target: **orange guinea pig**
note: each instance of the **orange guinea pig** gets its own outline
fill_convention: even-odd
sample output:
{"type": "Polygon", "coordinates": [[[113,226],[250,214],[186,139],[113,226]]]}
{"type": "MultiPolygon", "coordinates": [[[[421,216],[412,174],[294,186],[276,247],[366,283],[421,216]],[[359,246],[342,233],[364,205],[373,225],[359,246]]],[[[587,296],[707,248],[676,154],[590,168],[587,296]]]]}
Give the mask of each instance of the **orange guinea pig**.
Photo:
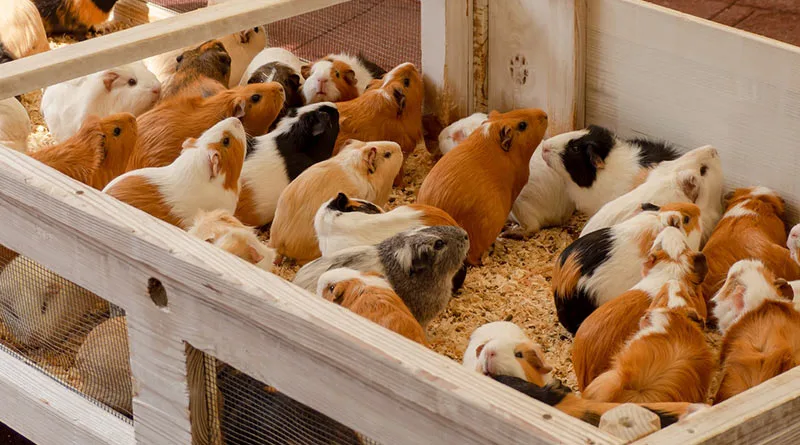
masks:
{"type": "Polygon", "coordinates": [[[126,172],[127,165],[136,145],[138,138],[138,127],[136,118],[131,113],[119,113],[100,120],[100,125],[106,137],[105,159],[100,163],[99,167],[87,184],[101,191],[111,180],[126,172]]]}
{"type": "Polygon", "coordinates": [[[164,84],[162,91],[162,100],[177,95],[192,95],[208,97],[225,90],[228,86],[231,72],[231,58],[222,43],[217,40],[210,40],[197,47],[185,51],[176,58],[177,62],[176,72],[172,74],[164,84]]]}
{"type": "Polygon", "coordinates": [[[547,128],[547,115],[540,109],[522,109],[504,113],[492,112],[487,121],[456,148],[439,160],[425,179],[419,191],[418,203],[439,207],[450,215],[468,232],[470,244],[467,263],[479,266],[482,257],[500,233],[507,219],[514,202],[529,178],[529,162],[536,148],[540,143],[547,128]]]}
{"type": "Polygon", "coordinates": [[[283,88],[279,83],[269,82],[236,87],[207,98],[199,97],[178,96],[162,102],[138,118],[139,130],[139,143],[128,165],[128,171],[147,167],[160,167],[170,164],[180,155],[183,142],[188,138],[196,138],[218,122],[229,117],[235,117],[241,120],[248,135],[255,136],[263,134],[277,117],[283,105],[284,95],[283,88]]]}

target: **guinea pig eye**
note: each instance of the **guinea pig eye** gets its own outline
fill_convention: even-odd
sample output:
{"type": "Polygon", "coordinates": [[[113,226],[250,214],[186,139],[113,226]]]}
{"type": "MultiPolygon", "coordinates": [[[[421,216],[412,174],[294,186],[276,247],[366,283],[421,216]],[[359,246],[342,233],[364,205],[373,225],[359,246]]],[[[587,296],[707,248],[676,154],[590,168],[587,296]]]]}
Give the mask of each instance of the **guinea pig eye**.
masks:
{"type": "Polygon", "coordinates": [[[440,240],[437,240],[434,245],[434,249],[437,250],[441,250],[445,245],[444,241],[440,240]]]}
{"type": "Polygon", "coordinates": [[[121,133],[121,128],[119,127],[115,127],[113,131],[114,136],[119,136],[121,133]]]}
{"type": "Polygon", "coordinates": [[[132,78],[128,80],[128,85],[131,86],[136,86],[137,84],[137,80],[133,78],[132,78]]]}
{"type": "Polygon", "coordinates": [[[336,77],[336,78],[340,78],[340,73],[338,71],[335,73],[336,77]]]}
{"type": "Polygon", "coordinates": [[[225,137],[222,141],[223,146],[228,147],[230,144],[230,139],[229,137],[225,137]]]}
{"type": "Polygon", "coordinates": [[[181,63],[184,57],[182,54],[176,57],[176,62],[181,63]]]}
{"type": "Polygon", "coordinates": [[[329,293],[330,292],[334,292],[335,288],[335,285],[331,284],[328,288],[329,293]]]}
{"type": "Polygon", "coordinates": [[[690,217],[688,216],[684,216],[683,220],[683,224],[685,225],[689,223],[690,221],[690,217]]]}
{"type": "Polygon", "coordinates": [[[700,171],[701,176],[705,176],[708,170],[708,167],[706,165],[702,165],[700,171]]]}
{"type": "Polygon", "coordinates": [[[384,158],[391,158],[391,152],[387,152],[384,154],[384,158]]]}
{"type": "Polygon", "coordinates": [[[519,351],[515,352],[515,354],[516,359],[517,358],[521,358],[519,359],[523,358],[523,353],[519,351]]]}
{"type": "Polygon", "coordinates": [[[259,29],[260,28],[256,27],[253,29],[255,33],[259,33],[259,29]]]}
{"type": "Polygon", "coordinates": [[[259,94],[255,94],[251,96],[251,100],[253,103],[257,103],[261,100],[262,96],[259,94]]]}
{"type": "Polygon", "coordinates": [[[409,78],[405,78],[403,81],[403,85],[406,87],[409,87],[410,85],[410,80],[409,78]]]}
{"type": "Polygon", "coordinates": [[[525,131],[527,128],[527,122],[523,121],[518,124],[518,130],[521,131],[525,131]]]}

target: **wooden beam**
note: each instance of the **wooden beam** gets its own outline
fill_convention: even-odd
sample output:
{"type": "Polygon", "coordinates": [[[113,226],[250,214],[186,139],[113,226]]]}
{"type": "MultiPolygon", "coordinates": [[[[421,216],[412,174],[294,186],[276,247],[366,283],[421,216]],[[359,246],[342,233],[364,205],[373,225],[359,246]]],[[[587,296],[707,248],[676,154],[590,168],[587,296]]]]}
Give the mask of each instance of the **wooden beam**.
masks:
{"type": "Polygon", "coordinates": [[[479,112],[488,113],[488,30],[489,0],[473,0],[473,59],[472,63],[473,77],[473,100],[472,113],[479,112]]]}

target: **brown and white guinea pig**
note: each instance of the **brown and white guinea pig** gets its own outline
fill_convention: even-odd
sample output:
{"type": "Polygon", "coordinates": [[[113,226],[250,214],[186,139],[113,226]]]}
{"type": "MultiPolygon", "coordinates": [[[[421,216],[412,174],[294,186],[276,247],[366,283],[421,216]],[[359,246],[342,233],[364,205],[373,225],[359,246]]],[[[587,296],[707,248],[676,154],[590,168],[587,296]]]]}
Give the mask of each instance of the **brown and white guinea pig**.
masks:
{"type": "Polygon", "coordinates": [[[693,250],[698,250],[702,233],[700,210],[696,205],[689,203],[673,203],[660,207],[649,204],[642,204],[643,212],[614,226],[598,230],[576,240],[563,251],[556,260],[551,283],[559,321],[573,336],[580,325],[596,308],[618,296],[636,284],[641,278],[640,266],[647,258],[656,236],[667,226],[679,228],[687,238],[688,246],[693,250]]]}
{"type": "Polygon", "coordinates": [[[41,15],[47,34],[70,33],[80,36],[91,30],[97,25],[106,22],[117,0],[32,0],[41,15]]]}
{"type": "Polygon", "coordinates": [[[164,99],[178,95],[184,95],[208,97],[227,89],[231,75],[231,57],[220,40],[210,40],[197,47],[186,50],[176,57],[176,71],[165,81],[162,95],[164,99]]]}
{"type": "Polygon", "coordinates": [[[231,117],[240,118],[248,135],[257,136],[264,134],[281,110],[283,102],[283,90],[278,83],[266,83],[249,85],[224,91],[209,98],[195,97],[176,97],[160,102],[155,108],[138,117],[139,131],[139,142],[128,166],[128,171],[148,167],[159,167],[168,165],[180,155],[183,142],[188,138],[196,138],[221,120],[231,117]]]}
{"type": "Polygon", "coordinates": [[[665,143],[640,138],[627,140],[619,137],[609,130],[599,126],[592,125],[585,129],[561,134],[547,139],[543,144],[543,160],[565,180],[568,195],[575,203],[578,210],[590,216],[597,212],[603,205],[630,191],[644,181],[650,169],[662,162],[677,159],[680,155],[674,148],[665,143]]]}
{"type": "Polygon", "coordinates": [[[340,305],[365,318],[424,346],[428,346],[424,330],[414,317],[402,299],[396,294],[387,280],[379,274],[371,273],[364,273],[348,268],[339,268],[328,271],[321,276],[318,283],[317,294],[327,300],[340,305]]]}
{"type": "Polygon", "coordinates": [[[445,309],[452,295],[453,281],[457,273],[462,267],[469,245],[469,241],[465,231],[459,227],[449,226],[435,226],[418,228],[397,234],[374,246],[359,246],[346,249],[318,259],[307,264],[298,271],[293,282],[297,285],[312,292],[316,290],[319,279],[326,271],[343,267],[347,267],[364,272],[374,272],[384,275],[420,324],[425,328],[429,322],[445,309]]]}
{"type": "Polygon", "coordinates": [[[785,247],[787,240],[784,218],[785,208],[782,198],[773,191],[765,187],[738,188],[728,195],[726,210],[703,250],[708,260],[708,275],[702,286],[704,297],[709,300],[720,288],[731,266],[739,260],[750,259],[757,259],[762,261],[766,267],[778,276],[787,280],[800,280],[800,265],[792,259],[790,251],[785,247]]]}
{"type": "Polygon", "coordinates": [[[322,255],[328,255],[345,248],[363,245],[374,245],[396,234],[413,228],[427,226],[459,226],[444,210],[425,205],[413,204],[398,207],[386,213],[378,206],[368,201],[354,200],[340,192],[336,197],[322,204],[316,214],[313,222],[322,255]]]}
{"type": "Polygon", "coordinates": [[[120,316],[109,319],[93,328],[89,333],[80,348],[75,358],[75,371],[80,377],[79,390],[96,400],[128,416],[132,415],[132,379],[127,327],[125,317],[120,316]]]}
{"type": "Polygon", "coordinates": [[[670,281],[674,280],[680,283],[679,288],[671,287],[676,294],[675,298],[680,297],[695,309],[701,319],[706,319],[706,306],[697,288],[705,276],[706,264],[703,254],[693,250],[688,246],[685,236],[678,228],[667,227],[658,236],[642,269],[643,278],[629,290],[601,306],[585,319],[575,334],[572,352],[573,365],[581,392],[598,376],[610,368],[612,359],[625,343],[639,328],[639,321],[659,294],[670,292],[670,281]]]}
{"type": "Polygon", "coordinates": [[[41,103],[41,111],[54,140],[63,141],[75,134],[88,116],[93,115],[103,118],[116,113],[130,113],[137,117],[152,108],[160,97],[161,87],[154,75],[139,61],[131,64],[110,69],[48,87],[44,91],[41,103]]]}
{"type": "Polygon", "coordinates": [[[3,12],[0,16],[0,64],[50,50],[49,44],[42,19],[36,6],[29,0],[0,0],[0,8],[3,12]]]}
{"type": "Polygon", "coordinates": [[[789,249],[791,257],[800,264],[800,224],[797,224],[791,229],[787,238],[787,248],[789,249]]]}
{"type": "Polygon", "coordinates": [[[475,113],[453,123],[445,128],[439,133],[438,140],[439,151],[441,155],[445,155],[466,139],[488,119],[487,113],[475,113]]]}
{"type": "Polygon", "coordinates": [[[515,200],[529,179],[529,162],[536,148],[541,142],[548,123],[545,112],[538,109],[520,109],[505,113],[492,112],[479,131],[475,131],[457,149],[450,152],[435,164],[420,188],[417,203],[439,207],[454,218],[456,222],[468,232],[470,239],[470,250],[467,261],[474,266],[480,264],[482,255],[487,251],[502,230],[515,200]]]}
{"type": "Polygon", "coordinates": [[[706,342],[702,329],[704,325],[695,308],[682,297],[682,282],[675,280],[669,280],[666,291],[653,300],[650,308],[639,322],[639,329],[615,356],[610,369],[594,379],[582,393],[585,398],[599,401],[625,403],[664,402],[684,402],[701,403],[705,402],[716,364],[714,355],[706,342]]]}
{"type": "Polygon", "coordinates": [[[279,198],[284,189],[304,171],[312,165],[330,158],[339,129],[339,115],[335,105],[329,102],[321,102],[294,109],[289,109],[276,128],[265,135],[248,139],[248,151],[242,173],[242,189],[236,211],[236,216],[246,224],[257,227],[270,223],[274,218],[279,198]]]}
{"type": "Polygon", "coordinates": [[[357,199],[364,199],[372,202],[379,206],[385,205],[391,191],[392,181],[403,163],[403,156],[398,144],[386,141],[378,142],[364,142],[355,140],[350,142],[340,154],[328,160],[313,165],[304,171],[284,189],[279,198],[275,215],[270,231],[270,245],[282,256],[293,258],[302,264],[321,256],[314,228],[314,218],[321,205],[340,193],[344,193],[357,199]]]}
{"type": "Polygon", "coordinates": [[[187,230],[189,234],[208,242],[234,255],[267,271],[271,271],[275,256],[275,251],[259,241],[256,231],[252,228],[244,225],[228,211],[223,209],[208,211],[200,211],[195,217],[193,225],[187,230]]]}
{"type": "Polygon", "coordinates": [[[470,337],[469,344],[464,354],[462,363],[464,367],[481,373],[485,375],[505,375],[518,377],[539,386],[544,386],[550,382],[552,367],[547,361],[539,346],[526,336],[523,330],[513,323],[504,321],[486,323],[474,330],[470,337]]]}
{"type": "Polygon", "coordinates": [[[104,192],[153,216],[184,229],[190,227],[198,211],[222,209],[232,213],[235,209],[240,187],[240,175],[246,149],[246,136],[241,122],[235,118],[228,118],[221,121],[202,134],[199,139],[189,138],[183,144],[184,150],[174,162],[166,166],[146,168],[128,172],[118,177],[106,186],[104,192]]]}
{"type": "Polygon", "coordinates": [[[299,89],[304,82],[301,72],[302,68],[302,61],[289,51],[278,47],[264,49],[254,57],[245,71],[239,84],[244,85],[252,83],[260,83],[274,81],[283,85],[286,98],[284,108],[290,108],[299,107],[305,105],[305,99],[299,89]]]}
{"type": "Polygon", "coordinates": [[[64,340],[71,332],[82,324],[84,316],[96,308],[102,309],[108,306],[106,302],[87,290],[59,276],[37,263],[25,257],[18,256],[0,272],[0,319],[19,344],[32,348],[43,346],[52,346],[64,340]]]}
{"type": "Polygon", "coordinates": [[[31,132],[31,121],[26,109],[16,98],[11,97],[6,99],[0,100],[0,145],[23,153],[27,151],[27,139],[31,132]]]}
{"type": "Polygon", "coordinates": [[[352,56],[343,53],[328,55],[310,65],[301,66],[301,74],[305,80],[301,90],[306,103],[311,103],[323,101],[340,102],[352,100],[364,93],[370,83],[386,73],[373,63],[367,61],[362,55],[352,56]],[[381,71],[375,72],[375,68],[381,71]]]}
{"type": "Polygon", "coordinates": [[[605,227],[610,227],[635,215],[639,210],[642,203],[648,202],[659,206],[674,202],[693,202],[701,209],[703,233],[702,243],[708,239],[722,213],[722,197],[723,175],[721,161],[717,150],[709,145],[692,150],[672,161],[663,161],[651,169],[644,183],[625,194],[607,203],[588,220],[581,233],[582,236],[605,227]]]}
{"type": "MultiPolygon", "coordinates": [[[[367,141],[378,141],[387,140],[399,143],[405,157],[420,144],[424,144],[422,125],[422,104],[424,89],[421,75],[412,63],[405,63],[398,66],[384,76],[379,85],[372,88],[356,99],[338,104],[340,115],[340,133],[334,153],[338,153],[349,138],[367,141]]],[[[403,172],[402,168],[395,180],[395,185],[401,185],[403,181],[403,172]]]]}
{"type": "Polygon", "coordinates": [[[761,261],[749,259],[737,262],[730,268],[724,285],[711,301],[715,304],[713,312],[717,320],[720,332],[724,335],[720,356],[722,371],[721,383],[714,399],[715,405],[794,367],[800,362],[800,315],[791,302],[792,289],[784,279],[777,277],[761,261]]]}

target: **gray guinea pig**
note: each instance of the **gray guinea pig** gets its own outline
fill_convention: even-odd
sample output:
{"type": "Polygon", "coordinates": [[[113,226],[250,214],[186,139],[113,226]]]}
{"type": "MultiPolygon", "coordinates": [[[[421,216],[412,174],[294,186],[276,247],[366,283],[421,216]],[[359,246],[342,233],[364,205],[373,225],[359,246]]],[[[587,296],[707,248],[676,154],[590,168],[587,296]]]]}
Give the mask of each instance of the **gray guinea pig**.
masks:
{"type": "Polygon", "coordinates": [[[451,226],[435,226],[414,229],[399,233],[374,246],[361,246],[345,249],[328,256],[320,258],[307,264],[298,271],[293,283],[315,293],[319,278],[326,271],[337,268],[347,267],[364,272],[376,272],[385,275],[395,291],[406,304],[423,328],[446,307],[451,295],[453,277],[461,268],[469,248],[467,233],[462,228],[451,226]]]}

